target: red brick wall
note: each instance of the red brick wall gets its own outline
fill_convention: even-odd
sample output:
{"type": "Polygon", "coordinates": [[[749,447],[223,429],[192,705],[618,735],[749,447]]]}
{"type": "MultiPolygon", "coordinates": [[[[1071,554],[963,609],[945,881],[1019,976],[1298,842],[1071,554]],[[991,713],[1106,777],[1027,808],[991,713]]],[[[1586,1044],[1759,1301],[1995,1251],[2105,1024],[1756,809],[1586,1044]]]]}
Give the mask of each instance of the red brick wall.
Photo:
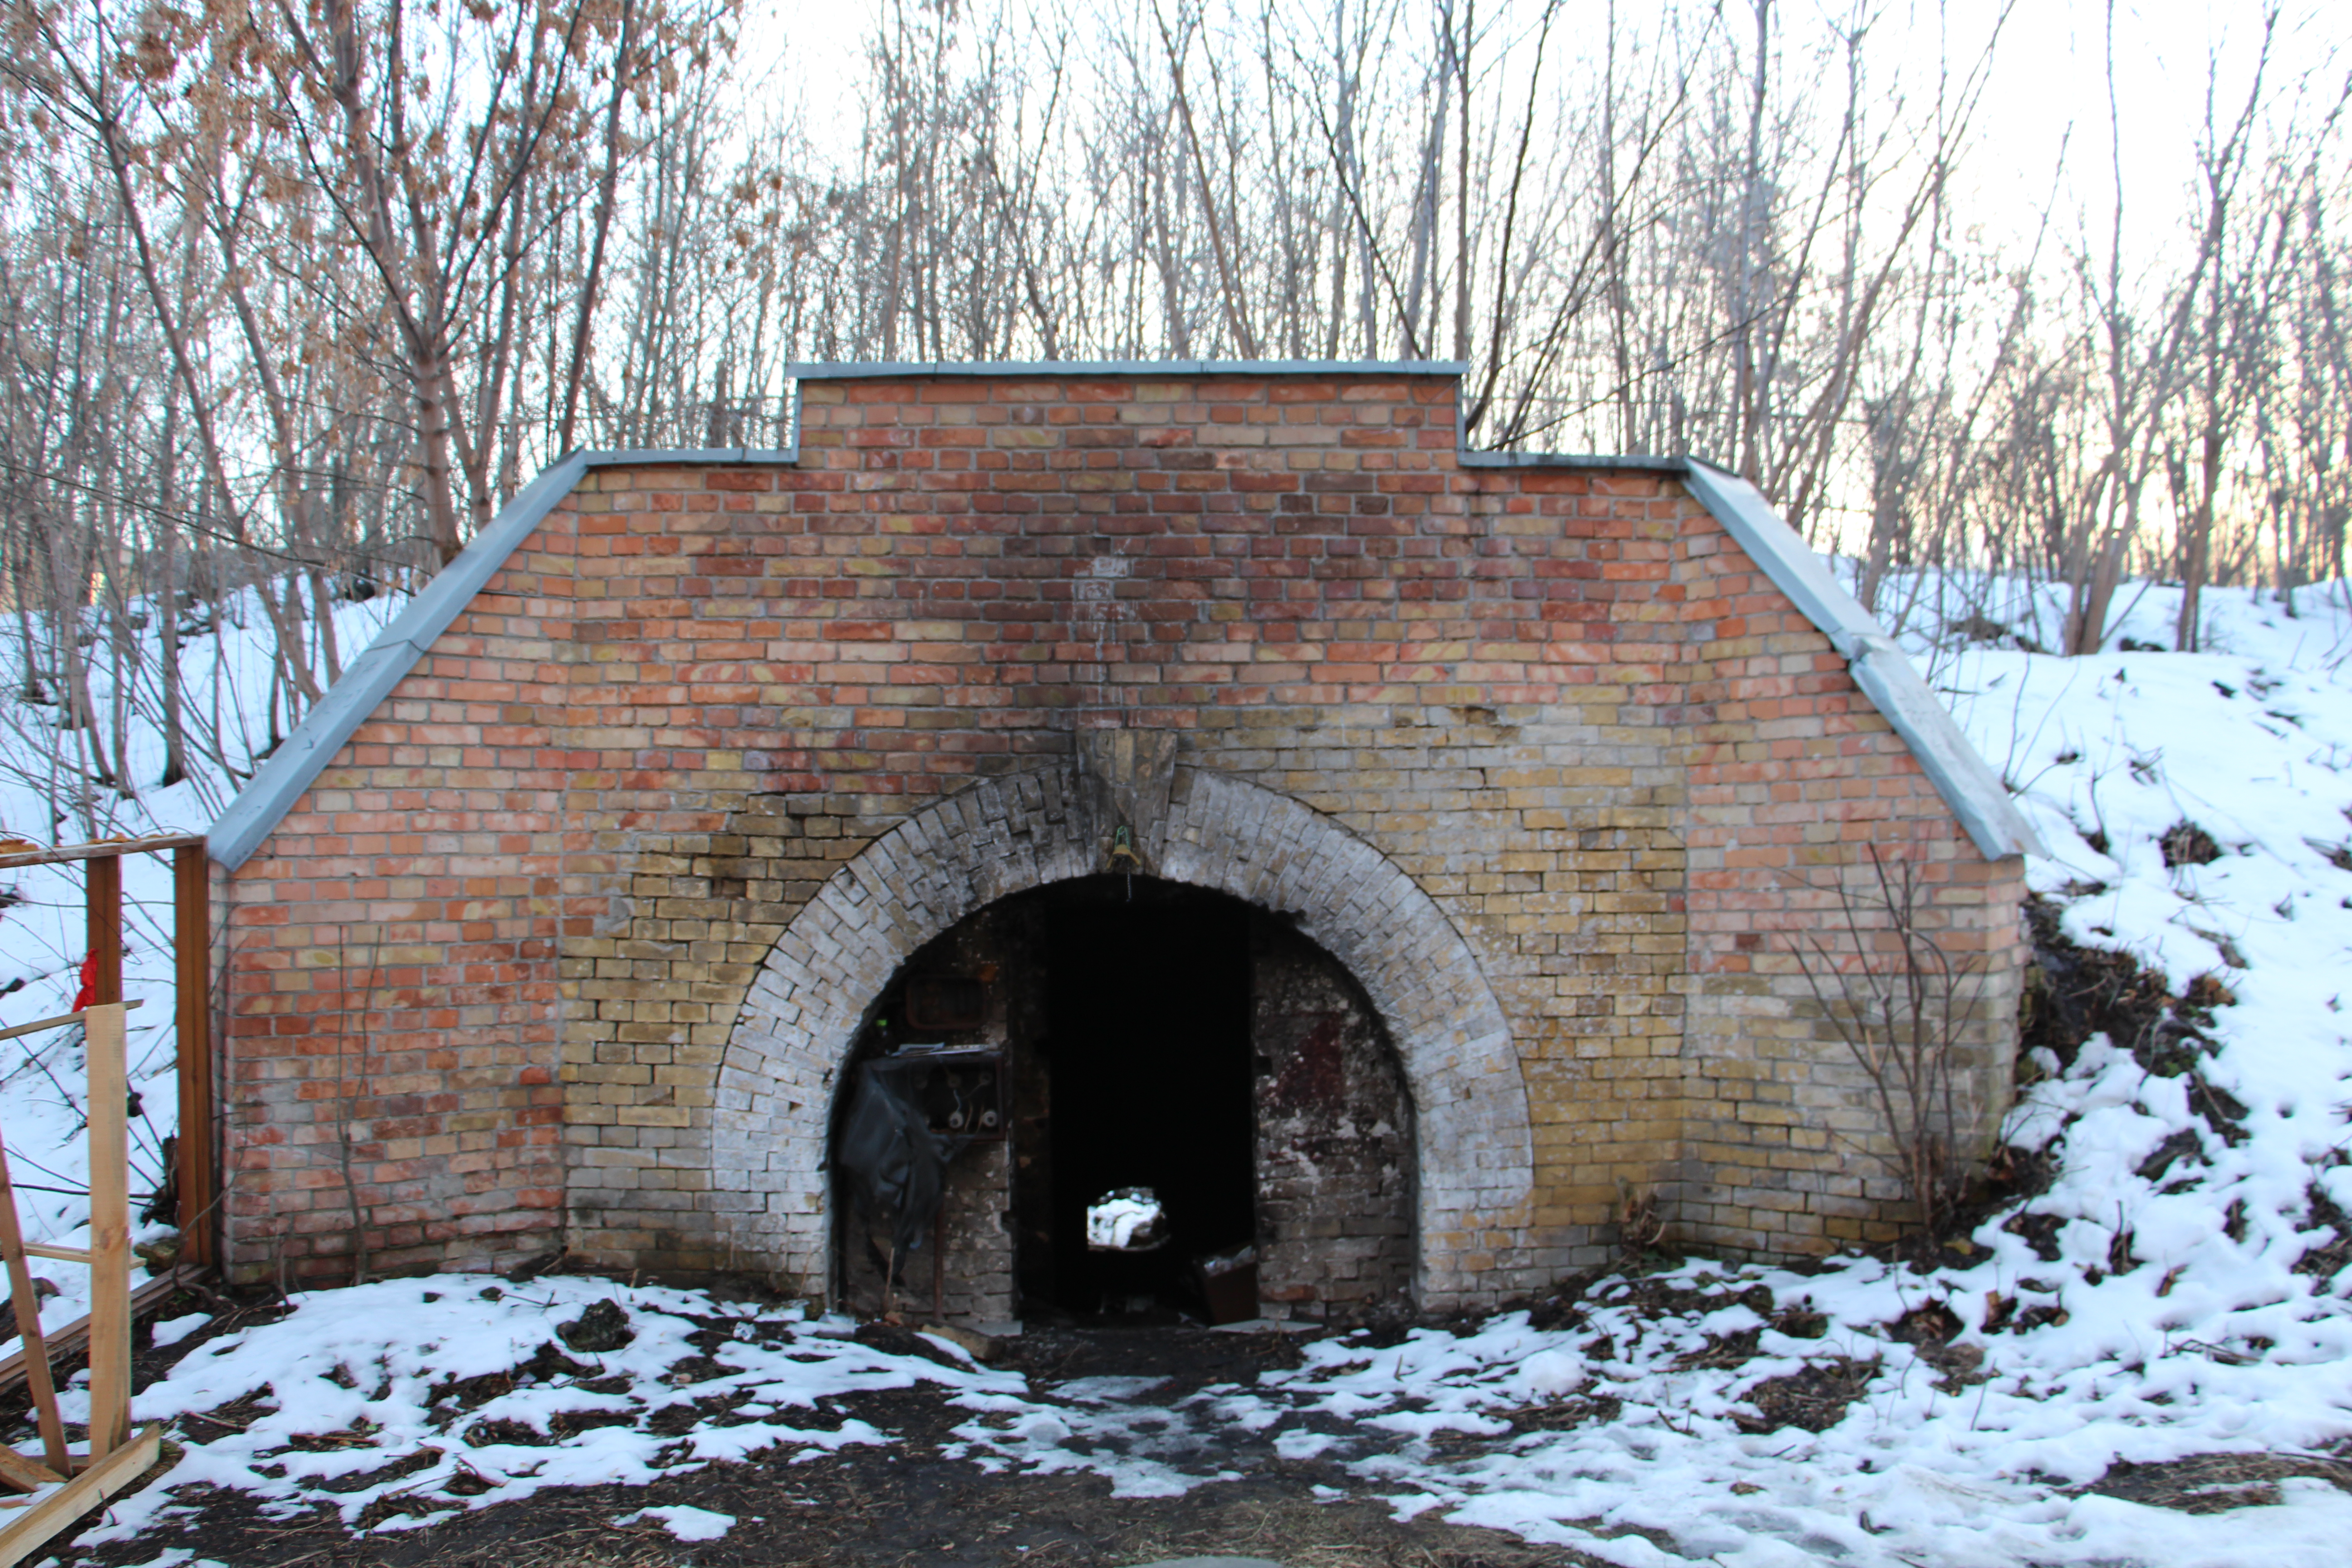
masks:
{"type": "Polygon", "coordinates": [[[1857,966],[1844,927],[1847,897],[1863,913],[1880,965],[1892,958],[1871,903],[1881,889],[1864,847],[1918,876],[1922,922],[1956,964],[1977,968],[1963,992],[1973,1016],[1962,1053],[1978,1069],[1959,1083],[1988,1123],[2000,1108],[1986,1101],[2008,1083],[2017,1003],[2022,860],[1986,861],[1947,812],[1905,744],[1854,684],[1824,637],[1709,519],[1685,518],[1675,563],[1691,740],[1683,832],[1688,854],[1689,1004],[1684,1066],[1685,1162],[1673,1210],[1683,1227],[1731,1249],[1814,1251],[1887,1237],[1910,1216],[1898,1184],[1873,1152],[1884,1150],[1868,1077],[1822,1016],[1818,996],[1844,997],[1837,972],[1857,966]]]}
{"type": "Polygon", "coordinates": [[[1953,884],[1955,928],[2012,970],[2017,865],[1985,866],[1834,655],[1675,484],[1647,473],[1462,468],[1450,378],[829,381],[807,384],[800,467],[597,469],[514,556],[230,882],[230,1231],[242,1267],[339,1271],[352,1240],[345,1151],[376,1266],[484,1261],[593,1233],[601,1257],[703,1264],[728,1257],[726,1206],[708,1182],[713,1081],[748,987],[787,922],[859,847],[929,800],[1068,755],[1073,728],[1119,723],[1177,730],[1183,765],[1234,773],[1328,814],[1412,875],[1468,939],[1511,1023],[1536,1131],[1521,1276],[1605,1255],[1621,1180],[1667,1196],[1692,1238],[1736,1247],[1822,1247],[1885,1215],[1833,1139],[1853,1089],[1770,932],[1820,899],[1783,877],[1853,866],[1864,842],[1899,843],[1953,884]]]}

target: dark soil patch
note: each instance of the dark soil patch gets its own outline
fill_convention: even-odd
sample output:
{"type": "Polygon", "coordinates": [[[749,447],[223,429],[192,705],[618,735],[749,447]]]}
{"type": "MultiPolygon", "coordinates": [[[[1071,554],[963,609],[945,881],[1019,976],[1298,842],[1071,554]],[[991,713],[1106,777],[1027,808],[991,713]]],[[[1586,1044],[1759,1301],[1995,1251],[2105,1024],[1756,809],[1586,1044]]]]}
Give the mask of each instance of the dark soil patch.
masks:
{"type": "Polygon", "coordinates": [[[2233,990],[2217,975],[2209,972],[2194,977],[2183,991],[2184,1007],[2200,1009],[2208,1016],[2214,1007],[2236,1005],[2237,998],[2233,990]]]}
{"type": "Polygon", "coordinates": [[[685,1358],[670,1365],[665,1373],[664,1381],[674,1387],[684,1387],[740,1373],[742,1367],[709,1356],[696,1356],[685,1358]]]}
{"type": "Polygon", "coordinates": [[[388,1464],[370,1469],[353,1472],[320,1483],[321,1489],[336,1493],[355,1492],[432,1468],[441,1458],[444,1449],[428,1446],[388,1464]]]}
{"type": "Polygon", "coordinates": [[[2020,1011],[2020,1059],[2036,1047],[2050,1050],[2063,1066],[2071,1066],[2084,1041],[2102,1032],[2151,1071],[2175,1077],[2193,1067],[2207,1047],[2199,1026],[2207,1016],[2192,1003],[2178,1006],[2161,973],[2145,969],[2129,954],[2078,946],[2063,934],[2060,904],[2038,896],[2029,900],[2024,910],[2034,949],[2020,1011]]]}
{"type": "Polygon", "coordinates": [[[1808,1307],[1792,1307],[1782,1311],[1771,1323],[1775,1331],[1790,1338],[1809,1340],[1821,1338],[1827,1332],[1827,1319],[1825,1315],[1808,1307]]]}
{"type": "Polygon", "coordinates": [[[1580,1395],[1560,1401],[1502,1413],[1517,1432],[1568,1430],[1590,1423],[1605,1423],[1615,1420],[1622,1412],[1622,1401],[1612,1395],[1591,1397],[1580,1395]]]}
{"type": "Polygon", "coordinates": [[[633,1342],[635,1333],[625,1310],[614,1300],[607,1300],[592,1303],[579,1318],[558,1327],[558,1335],[574,1350],[583,1353],[606,1353],[618,1351],[633,1342]]]}
{"type": "Polygon", "coordinates": [[[1864,1362],[1841,1357],[1807,1365],[1799,1372],[1764,1380],[1746,1391],[1745,1398],[1759,1413],[1756,1418],[1741,1418],[1738,1425],[1750,1433],[1769,1433],[1790,1426],[1815,1433],[1823,1432],[1843,1419],[1849,1405],[1862,1394],[1879,1368],[1876,1359],[1864,1362]]]}
{"type": "Polygon", "coordinates": [[[2061,1216],[2044,1213],[2022,1211],[2011,1215],[2002,1224],[2002,1229],[2025,1240],[2039,1259],[2044,1262],[2055,1262],[2061,1258],[2061,1251],[2056,1240],[2056,1234],[2065,1222],[2061,1216]]]}
{"type": "Polygon", "coordinates": [[[2135,1174],[2152,1183],[2162,1181],[2177,1163],[2187,1159],[2198,1165],[2208,1164],[2201,1139],[2194,1128],[2175,1129],[2137,1168],[2135,1174]]]}
{"type": "Polygon", "coordinates": [[[579,1377],[595,1369],[567,1357],[552,1342],[543,1343],[532,1356],[511,1370],[464,1379],[454,1379],[433,1387],[426,1401],[428,1406],[454,1405],[458,1412],[469,1411],[533,1381],[544,1381],[561,1377],[579,1377]]]}
{"type": "Polygon", "coordinates": [[[1987,1207],[1965,1227],[1970,1229],[2002,1205],[2025,1202],[2045,1194],[2054,1183],[2059,1163],[2052,1152],[2005,1146],[1995,1150],[1988,1162],[1984,1182],[1987,1207]]]}
{"type": "Polygon", "coordinates": [[[1914,1308],[1890,1327],[1890,1338],[1912,1344],[1918,1358],[1940,1374],[1935,1386],[1943,1393],[1953,1393],[1984,1381],[1987,1375],[1979,1371],[1985,1358],[1983,1348],[1976,1344],[1956,1345],[1950,1342],[1965,1326],[1946,1302],[1936,1300],[1914,1308]]]}
{"type": "MultiPolygon", "coordinates": [[[[213,1493],[199,1528],[108,1548],[85,1558],[112,1567],[151,1561],[161,1545],[178,1545],[243,1568],[289,1568],[296,1563],[335,1568],[659,1568],[822,1564],[835,1568],[993,1568],[1044,1563],[1058,1568],[1109,1568],[1171,1556],[1252,1555],[1329,1568],[1580,1568],[1600,1561],[1568,1549],[1535,1547],[1505,1534],[1444,1524],[1433,1513],[1402,1524],[1380,1500],[1322,1502],[1309,1489],[1338,1478],[1318,1466],[1274,1464],[1241,1481],[1206,1484],[1177,1499],[1112,1499],[1108,1481],[1090,1476],[993,1476],[926,1452],[919,1442],[796,1465],[779,1455],[704,1469],[645,1487],[551,1489],[527,1501],[445,1516],[420,1529],[355,1540],[331,1511],[289,1521],[267,1519],[243,1496],[213,1493]],[[643,1509],[680,1503],[736,1516],[737,1526],[718,1542],[682,1544],[650,1522],[622,1528],[610,1521],[643,1509]]],[[[416,1501],[419,1514],[446,1507],[416,1501]]]]}
{"type": "Polygon", "coordinates": [[[1677,1358],[1672,1364],[1676,1371],[1731,1368],[1742,1365],[1757,1355],[1761,1326],[1727,1334],[1711,1334],[1704,1346],[1677,1358]]]}
{"type": "Polygon", "coordinates": [[[856,1342],[887,1353],[925,1359],[939,1364],[961,1369],[965,1363],[932,1339],[925,1338],[916,1328],[875,1320],[860,1324],[853,1336],[856,1342]]]}
{"type": "Polygon", "coordinates": [[[2159,841],[2164,862],[2168,868],[2189,865],[2206,865],[2219,859],[2223,852],[2216,842],[2200,826],[2183,818],[2166,830],[2159,841]]]}
{"type": "Polygon", "coordinates": [[[1654,1277],[1635,1277],[1612,1285],[1594,1298],[1612,1305],[1630,1304],[1654,1317],[1702,1314],[1736,1304],[1746,1306],[1769,1321],[1774,1310],[1774,1298],[1769,1289],[1760,1284],[1751,1284],[1736,1290],[1727,1288],[1729,1281],[1715,1285],[1680,1285],[1654,1277]]]}
{"type": "Polygon", "coordinates": [[[2330,1239],[2306,1251],[2293,1267],[2295,1273],[2329,1279],[2352,1262],[2352,1220],[2315,1184],[2306,1191],[2312,1226],[2326,1226],[2332,1233],[2330,1239]]]}
{"type": "Polygon", "coordinates": [[[1933,1386],[1940,1393],[1954,1394],[1990,1380],[1991,1374],[1982,1370],[1986,1352],[1979,1344],[1920,1346],[1917,1352],[1919,1357],[1941,1374],[1933,1386]]]}
{"type": "MultiPolygon", "coordinates": [[[[1582,1327],[1587,1318],[1580,1306],[1584,1295],[1603,1277],[1605,1271],[1596,1267],[1577,1271],[1560,1280],[1550,1294],[1534,1302],[1529,1309],[1530,1326],[1540,1331],[1569,1331],[1582,1327]]],[[[1400,1328],[1396,1339],[1404,1337],[1400,1328]]]]}
{"type": "Polygon", "coordinates": [[[2191,1106],[2215,1132],[2232,1147],[2244,1143],[2249,1136],[2242,1125],[2248,1109],[2228,1093],[2207,1082],[2200,1073],[2190,1073],[2189,1078],[2189,1095],[2191,1106]]]}
{"type": "Polygon", "coordinates": [[[1941,1300],[1930,1300],[1912,1309],[1890,1327],[1891,1338],[1917,1346],[1944,1343],[1959,1332],[1963,1325],[1948,1306],[1941,1300]]]}
{"type": "Polygon", "coordinates": [[[2305,1477],[2325,1479],[2346,1491],[2352,1491],[2352,1464],[2311,1456],[2216,1453],[2151,1464],[2119,1462],[2083,1491],[2192,1513],[2212,1513],[2242,1507],[2275,1504],[2281,1500],[2277,1481],[2285,1478],[2305,1477]]]}
{"type": "MultiPolygon", "coordinates": [[[[1086,1377],[1114,1375],[1165,1378],[1167,1397],[1180,1396],[1213,1384],[1252,1382],[1261,1371],[1293,1369],[1305,1362],[1301,1342],[1311,1336],[1276,1331],[1244,1333],[1203,1330],[1097,1331],[1046,1328],[1002,1342],[990,1364],[1024,1373],[1039,1386],[1086,1377]]],[[[1380,1331],[1368,1331],[1359,1342],[1372,1343],[1386,1338],[1380,1331]]]]}

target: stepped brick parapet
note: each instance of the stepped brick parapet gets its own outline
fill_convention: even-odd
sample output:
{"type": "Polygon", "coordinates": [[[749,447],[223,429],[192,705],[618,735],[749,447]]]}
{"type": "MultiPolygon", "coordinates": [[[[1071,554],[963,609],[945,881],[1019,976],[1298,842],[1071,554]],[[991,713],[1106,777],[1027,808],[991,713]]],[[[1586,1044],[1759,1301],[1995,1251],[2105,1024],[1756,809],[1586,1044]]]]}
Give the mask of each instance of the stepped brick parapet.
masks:
{"type": "MultiPolygon", "coordinates": [[[[826,1165],[839,1092],[880,999],[917,956],[1002,900],[1080,878],[1139,872],[1277,915],[1335,968],[1300,980],[1284,1039],[1344,1042],[1353,1104],[1408,1102],[1357,1115],[1346,1185],[1369,1218],[1328,1226],[1345,1268],[1302,1254],[1318,1190],[1308,1155],[1260,1153],[1302,1299],[1391,1269],[1426,1308],[1501,1302],[1614,1254],[1622,1204],[1654,1200],[1676,1243],[1739,1255],[1801,1255],[1886,1237],[1906,1219],[1869,1084],[1795,956],[1881,857],[1916,870],[1927,931],[1971,973],[1958,1039],[1967,1135],[1989,1136],[2008,1083],[2021,964],[2021,829],[1989,830],[2000,807],[1864,676],[1900,654],[1825,613],[1722,499],[1729,477],[1660,460],[1480,460],[1459,448],[1456,377],[1443,367],[873,368],[805,379],[793,452],[613,455],[575,465],[508,528],[442,625],[412,626],[358,711],[295,739],[267,818],[225,875],[226,1247],[239,1270],[341,1274],[362,1232],[374,1268],[507,1264],[560,1249],[604,1266],[754,1269],[815,1295],[841,1288],[840,1203],[826,1165]]],[[[950,1254],[988,1284],[956,1287],[975,1320],[1010,1310],[1011,1255],[979,1221],[1013,1197],[960,1200],[950,1254]]],[[[1002,1194],[1022,1180],[1003,1150],[971,1164],[1002,1194]]],[[[1337,1126],[1284,1100],[1286,1126],[1337,1126]]]]}

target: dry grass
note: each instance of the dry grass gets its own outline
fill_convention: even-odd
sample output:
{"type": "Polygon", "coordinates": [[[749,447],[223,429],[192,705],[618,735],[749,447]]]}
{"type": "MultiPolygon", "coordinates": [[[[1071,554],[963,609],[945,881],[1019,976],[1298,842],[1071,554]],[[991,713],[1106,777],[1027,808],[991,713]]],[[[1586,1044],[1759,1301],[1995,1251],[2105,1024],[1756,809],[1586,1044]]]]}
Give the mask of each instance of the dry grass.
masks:
{"type": "Polygon", "coordinates": [[[2282,1499],[2277,1482],[2289,1477],[2325,1479],[2341,1489],[2352,1491],[2352,1464],[2312,1456],[2268,1453],[2242,1454],[2212,1453],[2151,1464],[2118,1463],[2084,1491],[2189,1513],[2212,1513],[2242,1507],[2277,1504],[2282,1499]]]}

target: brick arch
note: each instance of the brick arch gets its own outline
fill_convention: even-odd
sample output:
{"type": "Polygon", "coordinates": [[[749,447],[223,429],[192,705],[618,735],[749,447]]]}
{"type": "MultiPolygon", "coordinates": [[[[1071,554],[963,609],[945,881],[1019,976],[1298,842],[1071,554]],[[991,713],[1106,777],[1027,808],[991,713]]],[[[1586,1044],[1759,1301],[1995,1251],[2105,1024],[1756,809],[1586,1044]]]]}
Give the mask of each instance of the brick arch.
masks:
{"type": "MultiPolygon", "coordinates": [[[[971,914],[1010,894],[1096,871],[1103,838],[1073,766],[983,782],[905,819],[839,869],[786,928],[751,986],[720,1067],[711,1134],[711,1191],[718,1210],[738,1215],[738,1245],[772,1257],[782,1269],[815,1281],[828,1277],[829,1187],[824,1170],[836,1079],[867,1009],[908,957],[971,914]]],[[[1381,852],[1329,817],[1282,794],[1210,769],[1178,767],[1169,809],[1144,847],[1160,875],[1295,915],[1297,928],[1349,968],[1379,1010],[1397,1048],[1415,1109],[1420,1298],[1424,1308],[1439,1309],[1482,1295],[1475,1275],[1500,1233],[1519,1231],[1531,1218],[1532,1142],[1526,1089],[1505,1016],[1471,949],[1432,898],[1381,852]]]]}

